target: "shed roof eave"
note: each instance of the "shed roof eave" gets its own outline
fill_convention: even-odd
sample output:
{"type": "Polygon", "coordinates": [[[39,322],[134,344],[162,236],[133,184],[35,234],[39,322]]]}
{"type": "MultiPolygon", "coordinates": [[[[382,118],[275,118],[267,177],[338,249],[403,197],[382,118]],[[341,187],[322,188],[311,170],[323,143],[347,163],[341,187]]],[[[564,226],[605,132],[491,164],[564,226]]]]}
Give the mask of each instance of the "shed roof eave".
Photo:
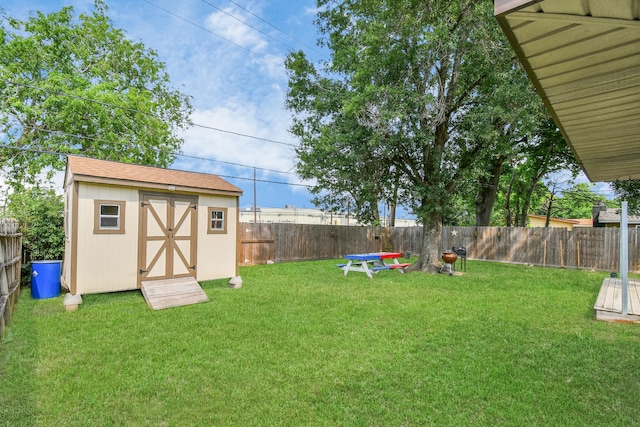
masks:
{"type": "Polygon", "coordinates": [[[111,185],[133,187],[148,189],[152,189],[169,192],[184,193],[210,194],[232,196],[242,196],[243,192],[241,191],[230,191],[209,189],[171,184],[155,183],[122,179],[105,178],[79,174],[71,174],[71,179],[69,183],[73,181],[78,182],[106,185],[111,185]]]}
{"type": "Polygon", "coordinates": [[[76,181],[93,182],[97,183],[136,186],[146,188],[154,188],[174,191],[178,189],[191,193],[227,194],[234,195],[242,195],[242,189],[228,182],[217,175],[199,172],[194,172],[103,160],[67,155],[67,163],[66,178],[69,182],[76,181]]]}

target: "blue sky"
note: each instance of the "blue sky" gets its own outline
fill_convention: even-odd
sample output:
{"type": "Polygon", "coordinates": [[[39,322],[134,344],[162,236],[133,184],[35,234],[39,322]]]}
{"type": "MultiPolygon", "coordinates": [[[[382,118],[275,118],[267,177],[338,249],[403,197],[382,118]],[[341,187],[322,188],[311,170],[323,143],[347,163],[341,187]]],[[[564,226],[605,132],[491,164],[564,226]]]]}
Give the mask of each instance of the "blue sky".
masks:
{"type": "MultiPolygon", "coordinates": [[[[256,199],[258,207],[282,207],[286,205],[313,208],[305,183],[294,174],[295,160],[294,145],[298,142],[288,133],[290,114],[284,107],[287,78],[283,63],[288,52],[303,49],[312,60],[328,59],[328,53],[316,46],[317,32],[313,22],[315,18],[315,0],[105,0],[114,26],[123,29],[129,38],[155,50],[166,66],[174,87],[191,96],[195,109],[192,119],[194,123],[219,130],[194,127],[184,133],[183,157],[179,157],[172,168],[217,174],[245,190],[240,202],[242,209],[254,204],[254,166],[257,179],[256,199]]],[[[78,14],[93,10],[93,0],[3,0],[0,5],[11,16],[23,19],[32,11],[53,12],[66,5],[73,6],[78,14]]],[[[593,190],[611,196],[608,186],[601,183],[593,190]]],[[[407,217],[406,212],[400,211],[398,217],[407,217]]],[[[582,176],[577,180],[583,183],[587,179],[582,176]]]]}
{"type": "MultiPolygon", "coordinates": [[[[195,110],[191,120],[195,123],[220,130],[195,127],[184,133],[183,155],[213,160],[202,160],[180,156],[171,168],[218,174],[245,191],[240,203],[242,208],[252,207],[254,200],[254,166],[257,179],[257,206],[262,207],[281,207],[287,204],[303,207],[313,207],[305,184],[294,174],[296,141],[288,132],[290,114],[284,107],[287,79],[283,63],[288,51],[303,50],[315,61],[327,56],[316,44],[317,33],[313,21],[315,17],[315,0],[106,0],[113,25],[125,31],[127,37],[156,51],[166,66],[173,87],[191,96],[195,110]]],[[[51,12],[72,5],[77,13],[93,11],[93,0],[3,0],[0,5],[9,16],[24,19],[33,11],[51,12]]]]}

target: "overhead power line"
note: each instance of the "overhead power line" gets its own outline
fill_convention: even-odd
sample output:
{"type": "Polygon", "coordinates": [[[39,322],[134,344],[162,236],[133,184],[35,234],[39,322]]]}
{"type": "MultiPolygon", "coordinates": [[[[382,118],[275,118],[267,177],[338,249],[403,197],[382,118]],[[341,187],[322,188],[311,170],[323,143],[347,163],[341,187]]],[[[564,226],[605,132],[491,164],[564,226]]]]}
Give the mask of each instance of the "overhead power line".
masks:
{"type": "Polygon", "coordinates": [[[312,186],[304,184],[292,183],[278,181],[259,179],[254,178],[250,177],[237,177],[219,174],[215,174],[218,176],[224,178],[232,179],[236,179],[248,181],[254,181],[274,184],[294,186],[297,187],[311,188],[312,186]]]}
{"type": "Polygon", "coordinates": [[[145,2],[156,8],[165,12],[192,25],[217,37],[221,39],[254,55],[265,56],[250,49],[224,37],[200,25],[169,10],[157,5],[148,0],[142,0],[145,2]]]}
{"type": "MultiPolygon", "coordinates": [[[[272,169],[264,168],[242,164],[223,161],[207,158],[178,153],[178,157],[190,158],[200,160],[226,164],[241,167],[256,169],[275,173],[291,175],[295,175],[294,173],[285,171],[280,171],[272,169]]],[[[40,128],[29,126],[24,126],[25,129],[30,129],[52,134],[69,137],[77,139],[82,139],[107,143],[113,143],[113,141],[95,137],[88,136],[69,133],[61,131],[40,128]]],[[[9,148],[20,149],[23,147],[3,145],[0,145],[3,148],[9,148]]],[[[47,154],[60,154],[62,153],[50,152],[41,152],[47,154]]],[[[25,149],[26,151],[30,151],[32,149],[25,149]]],[[[39,152],[41,151],[33,150],[39,152]]]]}
{"type": "MultiPolygon", "coordinates": [[[[293,183],[263,179],[256,179],[252,177],[242,177],[220,174],[214,174],[217,176],[224,178],[241,180],[262,182],[267,183],[300,187],[311,188],[311,186],[309,185],[297,183],[293,183]]],[[[64,153],[55,151],[36,149],[28,147],[23,147],[0,144],[0,149],[8,149],[44,154],[62,156],[66,156],[71,153],[64,153]]],[[[181,157],[189,157],[214,162],[227,163],[229,162],[223,162],[211,159],[200,158],[179,154],[177,155],[181,157]]],[[[242,166],[254,169],[263,170],[281,173],[288,173],[290,172],[275,171],[263,168],[254,167],[246,165],[242,165],[242,166]]],[[[74,137],[81,138],[81,136],[55,131],[50,131],[74,137]]],[[[80,157],[86,157],[85,155],[80,157]]]]}
{"type": "Polygon", "coordinates": [[[238,163],[224,161],[211,159],[197,156],[182,154],[178,154],[179,157],[213,162],[218,163],[228,164],[229,165],[242,167],[251,168],[263,171],[282,174],[291,175],[295,175],[295,173],[291,172],[284,171],[280,171],[272,169],[246,165],[238,163]]]}
{"type": "MultiPolygon", "coordinates": [[[[184,17],[179,15],[148,0],[143,0],[143,1],[160,10],[211,34],[252,54],[266,58],[266,55],[255,51],[239,44],[184,17]]],[[[320,51],[279,28],[271,23],[235,2],[228,0],[233,4],[275,29],[286,36],[310,49],[320,55],[323,55],[320,51]]],[[[266,33],[254,26],[214,5],[204,0],[200,0],[203,2],[262,34],[290,49],[295,50],[294,48],[266,33]]]]}
{"type": "MultiPolygon", "coordinates": [[[[115,104],[108,103],[77,95],[74,95],[51,89],[43,88],[23,83],[19,83],[8,80],[2,80],[7,84],[20,86],[38,90],[44,91],[58,95],[94,103],[107,107],[111,107],[148,116],[160,120],[162,119],[150,113],[135,109],[130,108],[115,104]]],[[[294,144],[255,136],[232,131],[206,125],[190,122],[191,126],[202,128],[249,138],[293,147],[298,147],[294,144]]]]}
{"type": "Polygon", "coordinates": [[[323,54],[314,47],[309,45],[293,36],[266,20],[234,1],[232,0],[228,0],[229,2],[243,10],[261,21],[265,23],[286,36],[292,39],[310,49],[319,54],[323,54]]]}
{"type": "Polygon", "coordinates": [[[244,25],[249,27],[263,35],[288,48],[288,49],[295,50],[294,48],[264,32],[249,23],[222,9],[205,0],[200,0],[204,3],[219,11],[224,14],[241,23],[244,25]]]}
{"type": "Polygon", "coordinates": [[[297,147],[295,144],[274,140],[254,136],[240,133],[232,131],[220,129],[218,128],[204,125],[200,125],[193,123],[193,125],[202,128],[213,130],[220,132],[231,134],[248,138],[269,142],[284,145],[293,147],[297,147]]]}

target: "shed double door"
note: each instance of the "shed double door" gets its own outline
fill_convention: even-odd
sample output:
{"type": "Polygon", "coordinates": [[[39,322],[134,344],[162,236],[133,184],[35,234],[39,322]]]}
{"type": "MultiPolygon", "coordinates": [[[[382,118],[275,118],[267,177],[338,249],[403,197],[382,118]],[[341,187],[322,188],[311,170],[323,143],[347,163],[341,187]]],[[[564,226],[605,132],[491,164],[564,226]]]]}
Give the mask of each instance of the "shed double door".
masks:
{"type": "Polygon", "coordinates": [[[145,280],[156,280],[191,276],[196,277],[197,197],[192,196],[157,194],[142,192],[140,199],[140,234],[138,287],[145,280]]]}

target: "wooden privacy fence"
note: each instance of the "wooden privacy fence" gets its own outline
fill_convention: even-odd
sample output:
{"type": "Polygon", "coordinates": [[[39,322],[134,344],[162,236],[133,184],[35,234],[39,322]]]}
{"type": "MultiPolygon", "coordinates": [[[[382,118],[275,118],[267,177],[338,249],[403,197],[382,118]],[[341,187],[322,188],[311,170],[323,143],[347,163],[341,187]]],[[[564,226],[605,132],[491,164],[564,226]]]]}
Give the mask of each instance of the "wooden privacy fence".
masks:
{"type": "Polygon", "coordinates": [[[22,244],[22,236],[18,232],[18,222],[14,220],[0,218],[0,341],[4,334],[5,326],[10,324],[13,311],[18,299],[20,291],[21,260],[22,244]]]}
{"type": "MultiPolygon", "coordinates": [[[[620,247],[619,228],[574,228],[572,232],[564,228],[551,228],[465,227],[444,227],[442,235],[442,247],[447,248],[454,246],[466,246],[469,259],[488,260],[536,265],[618,271],[620,247]]],[[[637,229],[629,229],[629,270],[640,271],[640,237],[637,229]]]]}
{"type": "MultiPolygon", "coordinates": [[[[617,271],[619,267],[619,228],[576,228],[572,231],[562,228],[443,227],[441,249],[451,249],[454,245],[467,247],[468,259],[486,260],[547,266],[563,266],[569,268],[580,268],[617,271]]],[[[395,228],[293,224],[263,224],[241,223],[239,261],[241,265],[261,264],[271,260],[275,262],[341,258],[344,254],[384,251],[410,252],[416,255],[421,251],[422,227],[399,227],[395,228]]],[[[640,272],[640,237],[637,229],[629,229],[629,270],[640,272]]]]}
{"type": "Polygon", "coordinates": [[[367,227],[274,223],[241,223],[239,227],[240,232],[239,259],[240,264],[248,265],[264,263],[268,260],[279,261],[292,261],[339,258],[348,253],[375,252],[383,250],[384,233],[386,229],[378,227],[367,227]]]}

